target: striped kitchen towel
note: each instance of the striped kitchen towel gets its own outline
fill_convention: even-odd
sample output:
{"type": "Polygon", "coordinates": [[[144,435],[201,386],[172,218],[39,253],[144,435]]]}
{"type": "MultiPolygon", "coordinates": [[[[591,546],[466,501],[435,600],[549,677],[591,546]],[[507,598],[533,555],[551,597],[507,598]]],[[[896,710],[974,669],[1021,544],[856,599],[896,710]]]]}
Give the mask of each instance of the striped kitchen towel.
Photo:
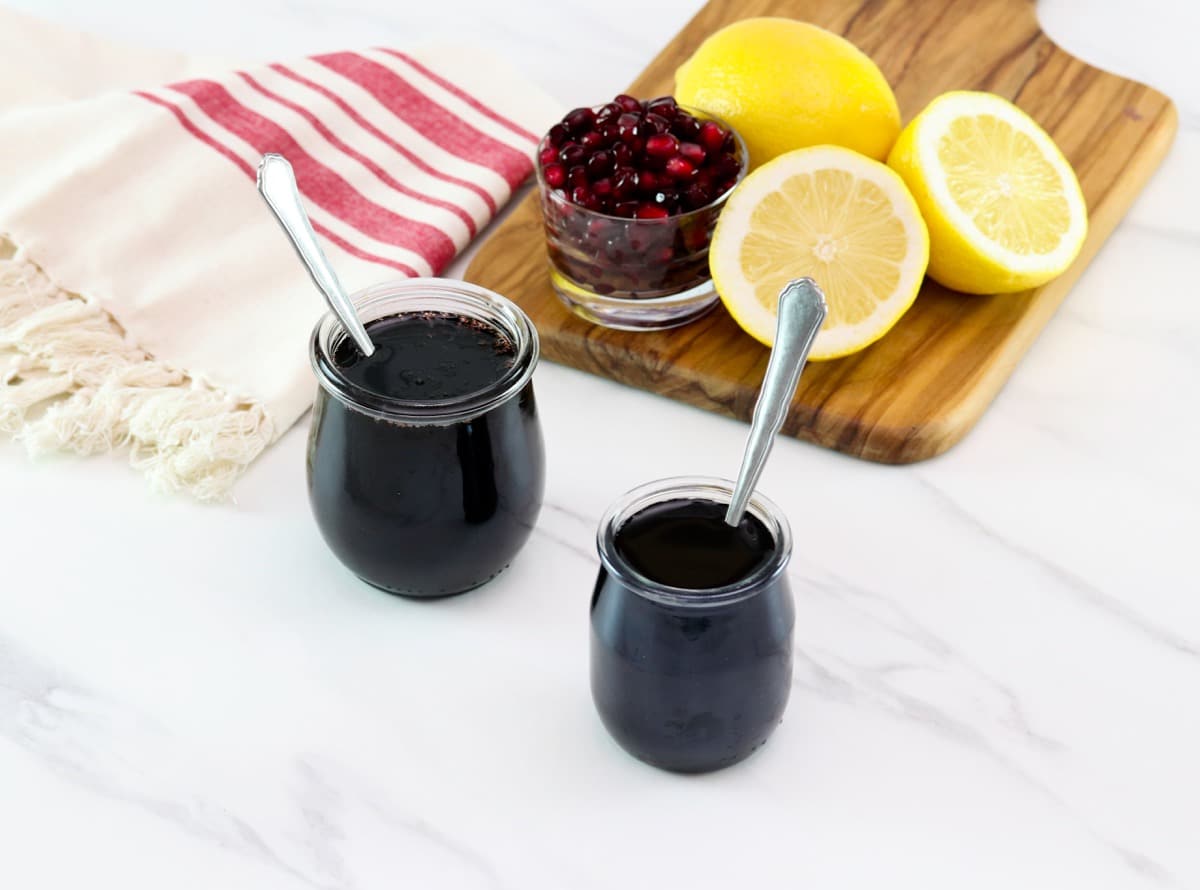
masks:
{"type": "MultiPolygon", "coordinates": [[[[237,474],[304,413],[314,392],[306,355],[309,333],[324,306],[254,188],[255,165],[269,151],[290,159],[315,228],[344,283],[351,291],[394,276],[435,276],[478,234],[530,174],[537,137],[562,111],[550,98],[474,48],[443,47],[403,52],[390,49],[333,53],[65,101],[0,110],[0,431],[21,438],[31,452],[70,451],[85,454],[127,448],[133,462],[159,489],[187,491],[205,500],[225,497],[237,474]]],[[[0,11],[0,81],[6,77],[4,43],[27,45],[47,33],[44,27],[0,11]]],[[[81,38],[68,42],[74,59],[101,57],[78,50],[81,38]]],[[[90,72],[79,70],[80,92],[90,72]]]]}

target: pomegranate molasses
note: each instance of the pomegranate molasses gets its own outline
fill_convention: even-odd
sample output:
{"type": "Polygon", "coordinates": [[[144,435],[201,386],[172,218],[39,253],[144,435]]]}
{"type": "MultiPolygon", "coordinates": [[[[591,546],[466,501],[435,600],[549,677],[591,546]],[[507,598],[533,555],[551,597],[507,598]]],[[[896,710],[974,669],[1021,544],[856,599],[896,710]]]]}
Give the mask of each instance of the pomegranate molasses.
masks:
{"type": "Polygon", "coordinates": [[[341,339],[335,351],[334,362],[352,383],[376,394],[402,400],[425,401],[465,395],[482,389],[500,379],[513,365],[515,345],[503,334],[485,322],[445,312],[413,312],[377,319],[366,326],[376,350],[366,358],[350,338],[341,339]]]}
{"type": "Polygon", "coordinates": [[[634,490],[612,508],[601,525],[598,541],[602,564],[591,604],[591,679],[594,702],[607,730],[626,751],[654,766],[678,772],[705,772],[737,763],[762,745],[781,719],[791,690],[794,609],[784,570],[790,554],[790,531],[775,507],[757,495],[738,529],[726,526],[723,519],[732,488],[722,480],[669,479],[634,490]]]}
{"type": "Polygon", "coordinates": [[[411,298],[375,301],[375,311],[394,310],[370,320],[360,305],[376,353],[366,358],[343,332],[318,331],[314,338],[315,366],[322,384],[315,406],[308,460],[310,497],[318,525],[327,543],[344,564],[369,583],[398,594],[430,598],[462,592],[485,583],[507,566],[530,534],[540,508],[543,486],[543,448],[530,375],[537,356],[536,335],[520,311],[506,301],[499,308],[466,300],[422,298],[418,281],[411,298]]]}
{"type": "Polygon", "coordinates": [[[764,523],[750,513],[744,515],[736,529],[724,523],[725,506],[709,500],[681,499],[648,506],[628,520],[618,531],[616,539],[617,551],[637,572],[660,584],[691,590],[701,590],[723,587],[746,577],[771,554],[774,544],[764,523]]]}

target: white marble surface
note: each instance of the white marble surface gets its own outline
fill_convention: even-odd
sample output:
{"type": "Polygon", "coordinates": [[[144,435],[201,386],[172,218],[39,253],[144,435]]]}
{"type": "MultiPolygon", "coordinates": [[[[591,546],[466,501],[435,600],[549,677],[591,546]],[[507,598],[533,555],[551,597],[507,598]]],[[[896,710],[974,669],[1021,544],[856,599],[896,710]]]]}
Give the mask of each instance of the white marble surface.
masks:
{"type": "MultiPolygon", "coordinates": [[[[791,707],[771,744],[739,768],[690,780],[648,769],[618,751],[594,717],[586,682],[586,608],[594,574],[592,529],[605,504],[630,485],[674,472],[732,473],[746,432],[740,425],[547,363],[537,376],[550,454],[548,503],[536,536],[511,571],[478,594],[429,605],[383,596],[353,581],[324,549],[309,515],[303,485],[303,427],[292,431],[242,482],[235,509],[151,498],[120,460],[28,462],[11,444],[0,449],[0,888],[423,888],[914,888],[1200,888],[1200,583],[1191,562],[1200,528],[1200,300],[1200,74],[1190,0],[1050,0],[1039,10],[1049,33],[1081,57],[1156,84],[1178,100],[1183,128],[1172,154],[975,431],[944,458],[900,469],[862,463],[792,441],[780,442],[762,486],[790,515],[799,544],[791,571],[797,593],[799,658],[791,707]]],[[[186,6],[130,0],[23,0],[13,5],[144,44],[250,58],[462,34],[503,52],[566,102],[590,101],[625,84],[699,4],[595,0],[556,6],[459,0],[420,5],[381,0],[218,0],[186,6]]]]}

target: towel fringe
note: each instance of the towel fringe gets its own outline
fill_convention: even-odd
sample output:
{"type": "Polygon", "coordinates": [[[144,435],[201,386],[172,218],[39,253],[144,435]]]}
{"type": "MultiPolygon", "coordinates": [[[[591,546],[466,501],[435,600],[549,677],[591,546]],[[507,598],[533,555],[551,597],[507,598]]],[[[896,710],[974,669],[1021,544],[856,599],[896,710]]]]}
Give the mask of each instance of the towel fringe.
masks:
{"type": "Polygon", "coordinates": [[[128,448],[131,466],[143,473],[154,490],[187,493],[203,501],[226,500],[236,478],[275,438],[274,422],[260,402],[239,397],[161,363],[131,342],[118,323],[96,303],[58,288],[22,251],[0,236],[0,433],[21,440],[31,456],[60,452],[88,455],[128,448]]]}

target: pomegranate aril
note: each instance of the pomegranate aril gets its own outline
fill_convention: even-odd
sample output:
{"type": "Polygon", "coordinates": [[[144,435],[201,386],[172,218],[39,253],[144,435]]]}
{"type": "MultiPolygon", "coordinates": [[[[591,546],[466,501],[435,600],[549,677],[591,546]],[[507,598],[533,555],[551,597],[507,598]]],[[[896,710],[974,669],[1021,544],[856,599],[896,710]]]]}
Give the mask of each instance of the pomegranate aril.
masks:
{"type": "Polygon", "coordinates": [[[696,140],[709,152],[715,153],[723,147],[727,133],[719,124],[710,120],[702,123],[696,140]]]}
{"type": "Polygon", "coordinates": [[[539,151],[539,163],[544,167],[549,164],[555,163],[558,158],[558,150],[551,146],[547,145],[539,151]]]}
{"type": "Polygon", "coordinates": [[[602,219],[593,219],[589,221],[587,228],[587,235],[590,240],[596,241],[601,240],[606,237],[609,227],[609,223],[602,219]]]}
{"type": "Polygon", "coordinates": [[[587,186],[581,185],[572,188],[570,195],[572,201],[577,204],[582,204],[587,197],[591,194],[590,190],[587,186]]]}
{"type": "Polygon", "coordinates": [[[563,123],[572,134],[580,135],[594,127],[596,116],[591,108],[582,107],[571,110],[563,119],[563,123]]]}
{"type": "Polygon", "coordinates": [[[597,121],[608,120],[617,116],[624,110],[615,102],[610,102],[602,106],[597,113],[597,121]]]}
{"type": "Polygon", "coordinates": [[[647,114],[642,118],[641,130],[642,134],[648,136],[655,134],[664,134],[668,132],[670,126],[669,121],[659,115],[651,114],[647,114]]]}
{"type": "Polygon", "coordinates": [[[626,201],[624,202],[619,202],[614,205],[613,211],[615,215],[628,218],[633,218],[639,206],[636,201],[626,201]]]}
{"type": "Polygon", "coordinates": [[[623,142],[618,142],[612,149],[613,160],[618,167],[627,167],[633,163],[633,149],[623,142]]]}
{"type": "Polygon", "coordinates": [[[640,176],[637,171],[627,167],[618,168],[613,178],[613,191],[615,196],[620,199],[631,197],[638,189],[640,176]]]}
{"type": "Polygon", "coordinates": [[[548,186],[554,188],[562,188],[566,182],[567,176],[566,170],[561,164],[552,163],[545,166],[543,170],[543,177],[548,186]]]}
{"type": "Polygon", "coordinates": [[[716,194],[721,195],[733,189],[737,182],[736,178],[730,178],[722,181],[719,185],[716,194]]]}
{"type": "Polygon", "coordinates": [[[647,258],[650,262],[662,265],[669,264],[675,257],[675,252],[673,247],[662,247],[653,252],[653,255],[647,258]]]}
{"type": "Polygon", "coordinates": [[[579,144],[586,150],[591,151],[596,149],[603,145],[604,141],[600,132],[596,130],[590,130],[579,137],[579,144]]]}
{"type": "Polygon", "coordinates": [[[579,144],[572,142],[568,142],[559,150],[559,158],[566,166],[571,167],[583,163],[587,155],[586,150],[579,144]]]}
{"type": "Polygon", "coordinates": [[[687,179],[694,175],[696,168],[691,162],[680,156],[676,156],[668,159],[666,163],[666,173],[676,179],[687,179]]]}
{"type": "Polygon", "coordinates": [[[580,164],[569,169],[567,176],[567,182],[571,187],[586,186],[589,181],[585,167],[580,164]]]}
{"type": "Polygon", "coordinates": [[[707,153],[701,145],[693,142],[682,142],[679,148],[679,155],[697,167],[703,165],[707,157],[707,153]]]}
{"type": "Polygon", "coordinates": [[[662,182],[662,178],[660,174],[650,170],[641,170],[638,175],[638,187],[642,192],[652,193],[658,190],[662,182]]]}
{"type": "Polygon", "coordinates": [[[621,94],[614,99],[614,103],[618,105],[623,111],[630,112],[638,112],[642,111],[642,103],[635,98],[626,94],[621,94]]]}
{"type": "Polygon", "coordinates": [[[698,209],[712,202],[714,196],[711,185],[707,185],[702,182],[692,182],[684,192],[684,200],[690,209],[698,209]]]}
{"type": "Polygon", "coordinates": [[[645,151],[648,156],[661,159],[670,158],[678,152],[679,142],[675,137],[669,134],[664,133],[651,136],[646,140],[645,151]]]}
{"type": "Polygon", "coordinates": [[[647,172],[660,172],[664,170],[667,158],[643,154],[638,161],[634,165],[647,172]]]}
{"type": "Polygon", "coordinates": [[[663,219],[669,216],[668,209],[654,204],[644,203],[637,206],[635,214],[635,218],[640,219],[663,219]]]}
{"type": "Polygon", "coordinates": [[[640,116],[630,113],[624,113],[617,119],[618,137],[627,144],[632,143],[639,134],[638,126],[641,120],[640,116]]]}
{"type": "Polygon", "coordinates": [[[613,192],[614,188],[613,181],[608,178],[601,178],[593,182],[591,187],[594,194],[601,198],[609,197],[613,192]]]}
{"type": "Polygon", "coordinates": [[[741,171],[741,163],[737,158],[731,155],[722,155],[715,160],[710,166],[715,178],[724,179],[735,177],[741,171]]]}
{"type": "Polygon", "coordinates": [[[682,141],[694,141],[698,139],[701,126],[699,121],[684,112],[680,111],[679,116],[672,121],[671,132],[675,135],[682,141]]]}
{"type": "Polygon", "coordinates": [[[614,168],[614,164],[612,156],[609,152],[601,150],[594,153],[586,160],[586,169],[590,177],[597,178],[604,176],[611,172],[614,168]]]}
{"type": "Polygon", "coordinates": [[[618,125],[613,121],[609,121],[602,125],[598,131],[600,138],[601,144],[608,146],[618,142],[619,136],[618,125]]]}
{"type": "Polygon", "coordinates": [[[646,105],[647,112],[656,114],[668,119],[673,119],[679,110],[678,106],[674,98],[670,96],[664,96],[649,101],[646,105]]]}
{"type": "Polygon", "coordinates": [[[561,147],[569,138],[569,133],[566,127],[561,124],[556,124],[548,130],[547,140],[550,146],[561,147]]]}

